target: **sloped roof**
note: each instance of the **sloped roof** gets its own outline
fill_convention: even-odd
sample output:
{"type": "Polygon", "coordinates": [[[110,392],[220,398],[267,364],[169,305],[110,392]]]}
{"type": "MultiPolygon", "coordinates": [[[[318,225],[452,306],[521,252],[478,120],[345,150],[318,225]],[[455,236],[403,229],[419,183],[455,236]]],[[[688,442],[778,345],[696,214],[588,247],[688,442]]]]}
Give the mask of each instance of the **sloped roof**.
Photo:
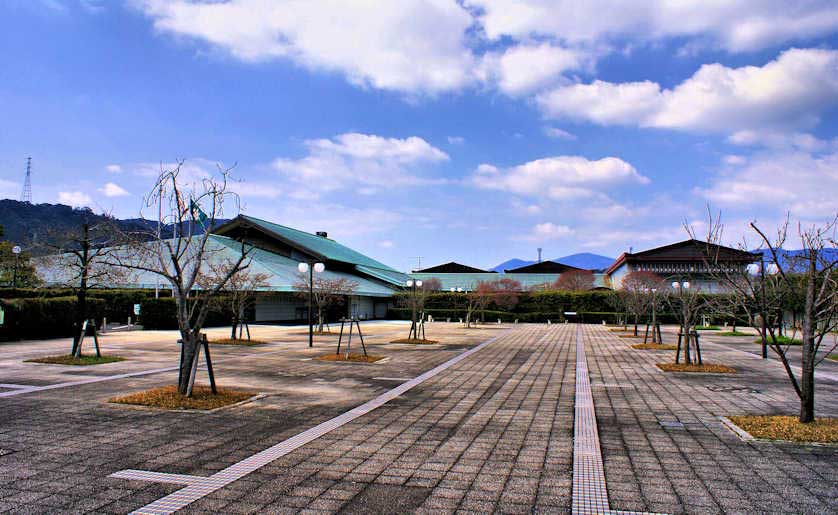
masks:
{"type": "Polygon", "coordinates": [[[444,264],[439,265],[419,270],[413,271],[416,273],[496,273],[454,262],[449,262],[444,264]]]}
{"type": "Polygon", "coordinates": [[[505,273],[534,273],[551,274],[558,273],[558,274],[574,270],[580,270],[579,268],[552,261],[544,261],[540,262],[513,269],[504,270],[505,273]]]}
{"type": "Polygon", "coordinates": [[[212,232],[223,235],[240,226],[246,224],[257,228],[268,235],[304,253],[325,261],[330,260],[354,265],[358,272],[395,285],[402,285],[408,279],[407,275],[339,243],[332,239],[246,215],[240,215],[229,222],[217,228],[212,232]]]}
{"type": "Polygon", "coordinates": [[[606,271],[606,273],[611,273],[624,263],[633,263],[642,261],[653,262],[693,262],[702,261],[706,258],[718,259],[718,261],[729,262],[750,263],[759,258],[750,252],[693,239],[689,239],[680,242],[658,247],[635,253],[622,253],[606,271]]]}

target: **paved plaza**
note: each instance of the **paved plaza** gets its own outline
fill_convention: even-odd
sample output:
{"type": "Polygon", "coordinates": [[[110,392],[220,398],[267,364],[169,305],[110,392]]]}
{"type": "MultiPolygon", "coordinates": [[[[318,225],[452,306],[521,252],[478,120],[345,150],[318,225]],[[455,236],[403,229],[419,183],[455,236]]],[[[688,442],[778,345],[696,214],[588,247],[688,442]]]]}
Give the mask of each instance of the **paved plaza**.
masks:
{"type": "MultiPolygon", "coordinates": [[[[175,382],[177,355],[174,331],[115,333],[102,338],[106,352],[128,358],[122,362],[86,367],[22,363],[25,359],[67,351],[68,340],[0,343],[0,513],[171,513],[397,513],[408,512],[599,513],[625,511],[663,513],[838,513],[838,451],[836,447],[744,441],[720,423],[720,415],[797,413],[797,400],[777,360],[762,360],[750,338],[707,336],[702,340],[705,360],[735,366],[736,375],[664,373],[654,363],[673,359],[671,351],[640,351],[601,325],[553,324],[488,325],[475,330],[444,323],[429,324],[426,334],[442,343],[422,346],[387,343],[408,331],[402,323],[363,323],[369,353],[387,357],[377,364],[319,362],[310,358],[334,350],[336,336],[317,337],[314,349],[309,350],[303,327],[254,326],[254,336],[270,343],[253,347],[211,346],[219,383],[264,393],[254,401],[209,413],[144,409],[107,403],[108,398],[175,382]]],[[[819,367],[817,403],[819,416],[838,416],[838,363],[828,362],[819,367]]],[[[210,330],[210,338],[225,336],[226,329],[210,330]]]]}

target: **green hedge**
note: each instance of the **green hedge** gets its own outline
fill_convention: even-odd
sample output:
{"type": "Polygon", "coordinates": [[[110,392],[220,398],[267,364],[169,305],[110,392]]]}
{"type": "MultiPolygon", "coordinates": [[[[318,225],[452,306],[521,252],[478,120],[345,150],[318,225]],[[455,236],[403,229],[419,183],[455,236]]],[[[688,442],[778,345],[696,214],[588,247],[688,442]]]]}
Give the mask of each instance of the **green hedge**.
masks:
{"type": "MultiPolygon", "coordinates": [[[[174,298],[168,297],[158,299],[150,298],[141,302],[141,313],[138,322],[142,325],[144,329],[178,329],[176,313],[176,304],[174,298]]],[[[231,317],[229,313],[219,309],[210,309],[204,324],[205,327],[220,326],[230,325],[231,317]]]]}
{"type": "MultiPolygon", "coordinates": [[[[106,302],[98,316],[105,317],[110,322],[127,323],[129,317],[136,321],[134,313],[134,304],[140,304],[146,300],[154,298],[155,293],[154,289],[106,289],[90,288],[88,292],[88,299],[100,299],[106,302]]],[[[0,288],[0,299],[19,298],[44,299],[60,297],[76,297],[76,290],[69,288],[30,288],[22,289],[0,288]]],[[[162,297],[170,297],[170,290],[160,290],[158,294],[162,297]]]]}
{"type": "MultiPolygon", "coordinates": [[[[76,309],[76,297],[53,297],[51,298],[32,298],[0,299],[0,305],[4,309],[5,317],[4,323],[0,328],[0,339],[7,340],[30,339],[64,337],[72,336],[75,332],[78,321],[75,317],[76,309]]],[[[106,301],[101,299],[89,298],[87,306],[87,317],[96,319],[98,324],[101,320],[101,314],[105,311],[106,301]]]]}

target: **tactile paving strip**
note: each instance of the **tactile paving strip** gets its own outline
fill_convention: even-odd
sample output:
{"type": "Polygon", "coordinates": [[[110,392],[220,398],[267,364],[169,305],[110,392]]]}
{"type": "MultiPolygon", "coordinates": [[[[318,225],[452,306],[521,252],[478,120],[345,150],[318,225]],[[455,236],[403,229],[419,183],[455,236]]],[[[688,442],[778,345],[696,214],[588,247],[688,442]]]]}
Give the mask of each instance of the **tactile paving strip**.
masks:
{"type": "Polygon", "coordinates": [[[230,466],[208,477],[160,473],[134,470],[123,470],[109,477],[186,484],[186,487],[153,502],[133,512],[132,515],[157,515],[170,514],[235,481],[253,472],[269,463],[381,406],[484,348],[509,332],[505,332],[469,350],[351,410],[294,436],[230,466]]]}
{"type": "MultiPolygon", "coordinates": [[[[572,514],[579,515],[608,514],[606,515],[641,515],[637,512],[615,510],[611,510],[609,504],[596,418],[581,325],[577,325],[576,344],[576,364],[573,465],[572,500],[572,514]]],[[[642,515],[654,515],[644,513],[642,515]]]]}

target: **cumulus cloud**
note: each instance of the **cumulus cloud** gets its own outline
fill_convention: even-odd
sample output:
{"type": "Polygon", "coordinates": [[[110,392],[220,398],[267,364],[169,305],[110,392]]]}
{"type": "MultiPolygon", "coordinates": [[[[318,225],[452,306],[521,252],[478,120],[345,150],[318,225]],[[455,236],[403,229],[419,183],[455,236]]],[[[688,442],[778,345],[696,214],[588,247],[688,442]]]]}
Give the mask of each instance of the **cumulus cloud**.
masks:
{"type": "Polygon", "coordinates": [[[648,178],[642,175],[630,164],[616,157],[608,157],[597,160],[591,160],[578,156],[557,156],[532,161],[504,170],[489,164],[481,164],[471,176],[472,181],[478,188],[499,190],[526,196],[545,197],[556,200],[598,197],[600,188],[625,183],[646,184],[650,182],[648,178]]]}
{"type": "Polygon", "coordinates": [[[827,108],[838,104],[838,51],[815,49],[790,49],[762,67],[752,66],[729,68],[719,64],[704,65],[691,77],[672,89],[663,89],[654,82],[611,83],[599,81],[556,88],[539,96],[538,101],[547,116],[582,120],[604,125],[616,124],[678,129],[692,131],[726,132],[792,129],[796,127],[812,127],[819,121],[820,113],[827,108]]]}
{"type": "Polygon", "coordinates": [[[68,206],[77,207],[89,206],[92,204],[92,200],[90,196],[81,191],[63,191],[59,192],[58,201],[61,204],[70,205],[68,206]]]}
{"type": "Polygon", "coordinates": [[[113,197],[128,196],[130,193],[123,188],[116,184],[112,182],[107,182],[103,187],[98,190],[102,193],[107,197],[113,197]]]}
{"type": "Polygon", "coordinates": [[[300,187],[317,191],[329,191],[354,187],[361,193],[374,193],[376,188],[424,184],[441,183],[442,179],[431,178],[421,174],[419,168],[423,165],[430,165],[449,160],[449,156],[423,139],[415,136],[402,139],[355,133],[346,133],[330,139],[306,140],[307,155],[299,159],[279,158],[273,161],[273,168],[300,187]]]}
{"type": "Polygon", "coordinates": [[[566,48],[549,43],[536,44],[524,44],[512,46],[501,52],[491,52],[484,55],[480,70],[481,77],[487,82],[495,82],[500,90],[512,96],[528,93],[554,83],[561,78],[564,72],[588,66],[591,56],[586,52],[574,49],[566,48]]]}
{"type": "Polygon", "coordinates": [[[473,81],[474,55],[465,45],[466,30],[473,24],[470,13],[456,2],[445,0],[402,0],[398,2],[347,2],[340,0],[285,0],[232,0],[228,2],[195,2],[183,0],[144,0],[139,5],[158,31],[202,40],[227,51],[239,59],[251,62],[279,58],[288,59],[308,69],[338,71],[354,84],[389,90],[435,92],[457,89],[473,81]]]}
{"type": "Polygon", "coordinates": [[[833,33],[838,25],[838,5],[829,0],[807,0],[788,2],[782,0],[678,2],[664,0],[616,2],[601,0],[578,1],[567,0],[468,0],[468,4],[481,10],[479,19],[488,37],[496,39],[506,36],[525,38],[534,35],[547,36],[574,43],[605,44],[648,42],[671,38],[694,38],[696,44],[722,48],[734,52],[757,50],[790,41],[798,41],[833,33]]]}
{"type": "Polygon", "coordinates": [[[728,210],[751,212],[768,208],[776,215],[788,211],[797,217],[817,217],[828,216],[835,213],[835,196],[838,191],[838,156],[836,152],[819,155],[798,151],[778,152],[771,151],[756,155],[745,163],[732,165],[723,169],[707,188],[700,188],[696,191],[712,203],[728,210]]]}

